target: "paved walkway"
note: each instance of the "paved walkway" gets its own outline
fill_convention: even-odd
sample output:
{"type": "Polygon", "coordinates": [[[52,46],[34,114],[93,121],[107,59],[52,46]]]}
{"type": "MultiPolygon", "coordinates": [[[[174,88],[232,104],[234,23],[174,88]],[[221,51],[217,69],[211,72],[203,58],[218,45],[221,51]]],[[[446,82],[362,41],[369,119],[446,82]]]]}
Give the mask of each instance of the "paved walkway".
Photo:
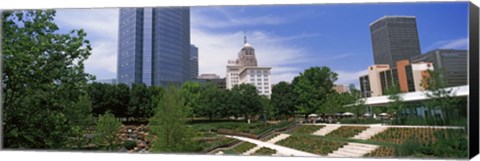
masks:
{"type": "Polygon", "coordinates": [[[391,125],[373,124],[331,124],[321,123],[317,123],[312,125],[329,125],[346,126],[370,126],[368,127],[377,126],[387,127],[396,128],[394,127],[403,128],[430,128],[447,129],[464,129],[464,127],[460,126],[437,126],[419,125],[391,125]]]}
{"type": "Polygon", "coordinates": [[[240,140],[252,143],[262,147],[265,147],[276,150],[277,151],[277,155],[288,156],[310,156],[319,157],[320,155],[313,154],[311,153],[305,152],[290,148],[273,144],[272,143],[264,142],[259,140],[243,137],[238,136],[234,136],[226,135],[226,137],[234,138],[240,140]]]}

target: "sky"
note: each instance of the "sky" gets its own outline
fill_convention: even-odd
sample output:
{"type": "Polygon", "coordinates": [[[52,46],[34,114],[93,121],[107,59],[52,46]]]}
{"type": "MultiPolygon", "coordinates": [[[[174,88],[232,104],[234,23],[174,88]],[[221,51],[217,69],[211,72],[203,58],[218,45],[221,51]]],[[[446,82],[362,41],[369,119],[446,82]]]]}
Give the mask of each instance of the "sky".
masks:
{"type": "MultiPolygon", "coordinates": [[[[455,2],[433,3],[394,3],[372,4],[332,4],[310,5],[283,5],[237,6],[192,7],[190,11],[191,31],[191,43],[199,48],[199,73],[214,73],[225,78],[227,61],[235,59],[243,44],[244,35],[248,36],[247,40],[255,49],[258,65],[272,67],[272,83],[283,81],[289,82],[300,73],[312,66],[327,66],[338,74],[338,80],[334,83],[347,85],[353,83],[358,87],[358,77],[367,73],[367,67],[373,64],[373,57],[369,27],[370,23],[384,16],[391,15],[397,15],[416,16],[421,50],[422,54],[437,48],[450,49],[468,49],[468,2],[455,2]]],[[[84,29],[87,33],[93,49],[92,54],[85,64],[87,72],[95,75],[97,79],[108,79],[116,77],[117,50],[118,36],[118,9],[65,9],[57,10],[56,21],[62,32],[80,28],[84,29]]]]}

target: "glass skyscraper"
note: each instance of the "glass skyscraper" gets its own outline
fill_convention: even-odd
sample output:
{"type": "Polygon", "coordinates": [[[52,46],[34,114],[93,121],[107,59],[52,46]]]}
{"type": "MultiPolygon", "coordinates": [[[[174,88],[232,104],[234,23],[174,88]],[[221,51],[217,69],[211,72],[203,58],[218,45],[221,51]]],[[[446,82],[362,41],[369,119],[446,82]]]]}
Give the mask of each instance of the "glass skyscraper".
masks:
{"type": "Polygon", "coordinates": [[[198,59],[198,49],[195,45],[191,45],[190,56],[190,80],[196,80],[199,75],[199,69],[198,64],[199,66],[198,59]]]}
{"type": "Polygon", "coordinates": [[[189,79],[190,67],[190,14],[189,8],[172,7],[168,8],[124,8],[120,9],[119,19],[119,37],[118,46],[117,77],[118,83],[125,83],[129,85],[133,83],[144,83],[148,86],[165,86],[169,84],[180,84],[189,79]]]}
{"type": "Polygon", "coordinates": [[[374,64],[388,64],[392,68],[396,66],[396,62],[402,60],[409,60],[412,56],[416,56],[421,54],[419,42],[416,22],[416,18],[412,16],[386,16],[377,20],[370,24],[370,29],[374,60],[374,64]]]}

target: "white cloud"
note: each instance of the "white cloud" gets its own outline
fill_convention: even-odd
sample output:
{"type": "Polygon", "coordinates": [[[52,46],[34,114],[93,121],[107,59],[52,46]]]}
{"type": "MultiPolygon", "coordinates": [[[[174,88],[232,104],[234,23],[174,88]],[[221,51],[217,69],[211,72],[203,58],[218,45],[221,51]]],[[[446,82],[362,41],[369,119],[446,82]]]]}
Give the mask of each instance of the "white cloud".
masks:
{"type": "Polygon", "coordinates": [[[360,76],[365,75],[368,73],[368,69],[363,69],[365,70],[356,71],[350,72],[352,71],[343,71],[341,70],[335,71],[338,75],[338,80],[334,83],[338,84],[342,84],[347,85],[352,83],[355,84],[356,87],[359,88],[359,84],[358,84],[360,76]]]}
{"type": "Polygon", "coordinates": [[[250,17],[245,16],[241,17],[234,16],[226,10],[222,8],[218,7],[211,7],[207,9],[198,9],[192,10],[191,15],[191,20],[192,26],[197,27],[217,28],[221,28],[237,26],[248,26],[269,25],[276,25],[286,23],[286,19],[280,17],[269,15],[250,17]],[[209,15],[204,13],[206,11],[216,11],[215,13],[224,17],[216,19],[209,15]]]}
{"type": "Polygon", "coordinates": [[[468,47],[469,39],[467,38],[461,38],[457,39],[449,40],[438,41],[434,43],[425,49],[428,50],[423,52],[427,52],[434,49],[467,49],[468,47]]]}
{"type": "Polygon", "coordinates": [[[86,72],[96,75],[98,79],[115,78],[117,59],[117,46],[118,24],[118,9],[69,9],[67,10],[57,10],[56,21],[60,27],[68,30],[75,29],[84,29],[87,34],[87,39],[89,39],[92,47],[92,54],[85,63],[86,72]]]}

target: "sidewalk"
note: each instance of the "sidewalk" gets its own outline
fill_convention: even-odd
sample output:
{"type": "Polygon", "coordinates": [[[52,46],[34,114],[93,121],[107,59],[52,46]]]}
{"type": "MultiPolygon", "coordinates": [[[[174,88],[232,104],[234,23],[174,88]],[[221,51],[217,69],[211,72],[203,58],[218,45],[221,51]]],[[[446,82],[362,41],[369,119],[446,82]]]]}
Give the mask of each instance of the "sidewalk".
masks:
{"type": "Polygon", "coordinates": [[[273,144],[272,143],[264,142],[259,140],[243,137],[226,135],[226,137],[234,138],[240,140],[248,142],[255,144],[259,146],[266,147],[272,149],[277,150],[277,154],[283,155],[286,156],[307,156],[320,157],[320,155],[313,154],[311,153],[305,152],[290,148],[273,144]]]}

